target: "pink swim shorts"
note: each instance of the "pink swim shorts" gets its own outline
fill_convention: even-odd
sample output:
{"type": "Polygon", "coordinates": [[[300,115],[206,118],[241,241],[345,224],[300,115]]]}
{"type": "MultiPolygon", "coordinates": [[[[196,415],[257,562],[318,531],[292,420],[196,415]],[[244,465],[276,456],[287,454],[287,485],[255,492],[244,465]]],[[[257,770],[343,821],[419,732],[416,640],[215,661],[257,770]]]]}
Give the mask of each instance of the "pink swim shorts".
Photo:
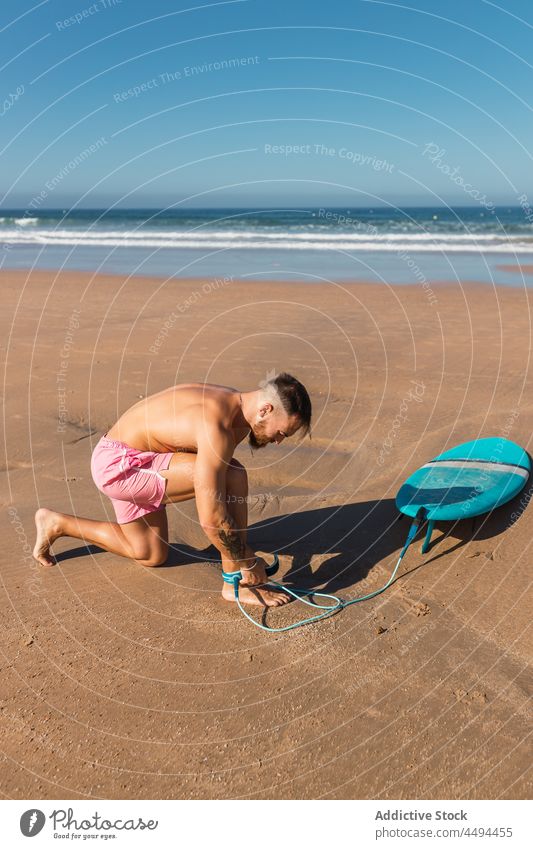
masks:
{"type": "Polygon", "coordinates": [[[94,449],[91,460],[91,473],[97,488],[111,499],[119,524],[125,524],[159,509],[165,494],[166,480],[159,472],[168,468],[174,453],[162,453],[138,450],[118,441],[111,440],[104,435],[94,449]]]}

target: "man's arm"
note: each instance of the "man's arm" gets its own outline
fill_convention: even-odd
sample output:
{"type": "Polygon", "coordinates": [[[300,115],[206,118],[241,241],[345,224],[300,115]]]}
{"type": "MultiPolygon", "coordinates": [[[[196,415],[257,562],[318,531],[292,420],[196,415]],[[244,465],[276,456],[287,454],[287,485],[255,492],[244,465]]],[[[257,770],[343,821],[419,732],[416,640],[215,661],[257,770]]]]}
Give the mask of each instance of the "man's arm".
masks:
{"type": "MultiPolygon", "coordinates": [[[[243,537],[246,529],[239,529],[227,509],[226,496],[226,476],[235,446],[232,434],[219,425],[209,425],[202,423],[197,442],[197,453],[194,484],[198,515],[202,528],[209,539],[221,553],[223,557],[233,562],[233,572],[251,567],[255,559],[254,551],[245,544],[243,537]]],[[[258,568],[254,583],[266,580],[263,569],[258,568]]]]}

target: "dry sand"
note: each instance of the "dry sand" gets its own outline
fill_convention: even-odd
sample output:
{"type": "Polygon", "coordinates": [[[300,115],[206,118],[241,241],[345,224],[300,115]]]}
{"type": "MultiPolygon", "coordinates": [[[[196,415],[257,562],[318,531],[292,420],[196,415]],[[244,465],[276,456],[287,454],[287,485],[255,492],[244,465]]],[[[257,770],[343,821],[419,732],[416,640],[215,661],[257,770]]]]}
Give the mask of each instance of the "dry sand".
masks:
{"type": "MultiPolygon", "coordinates": [[[[0,731],[4,761],[0,788],[5,797],[21,798],[525,798],[528,794],[529,678],[531,525],[523,496],[498,511],[473,534],[470,522],[440,529],[426,557],[415,544],[404,559],[400,578],[384,596],[349,608],[327,622],[278,636],[259,632],[219,596],[220,582],[190,502],[168,509],[174,551],[166,567],[151,570],[66,538],[56,544],[57,566],[42,571],[27,554],[34,538],[33,513],[39,504],[95,518],[114,518],[110,504],[94,487],[89,468],[91,448],[122,411],[143,396],[179,381],[201,380],[252,389],[273,372],[286,368],[307,384],[315,409],[313,439],[269,447],[251,457],[245,445],[236,454],[249,468],[251,486],[250,539],[258,551],[280,551],[283,574],[290,572],[295,584],[322,586],[349,598],[383,584],[406,534],[407,522],[397,522],[394,498],[402,480],[419,465],[454,443],[480,436],[504,436],[529,447],[533,401],[530,361],[532,295],[520,289],[498,289],[473,283],[395,288],[368,284],[325,284],[131,279],[75,273],[2,273],[2,343],[6,353],[4,396],[6,456],[2,468],[2,635],[0,731]]],[[[286,624],[307,611],[294,604],[267,616],[272,625],[286,624]]]]}

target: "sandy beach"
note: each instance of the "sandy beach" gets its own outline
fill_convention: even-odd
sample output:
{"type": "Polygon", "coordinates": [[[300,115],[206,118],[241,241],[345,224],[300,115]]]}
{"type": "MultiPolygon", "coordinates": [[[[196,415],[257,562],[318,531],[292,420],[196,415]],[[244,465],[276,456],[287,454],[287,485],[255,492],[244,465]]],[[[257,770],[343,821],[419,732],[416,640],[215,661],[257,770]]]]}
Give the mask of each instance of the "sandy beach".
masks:
{"type": "MultiPolygon", "coordinates": [[[[404,559],[399,578],[387,593],[316,625],[280,635],[263,634],[220,598],[221,581],[191,501],[168,508],[173,553],[165,567],[150,570],[74,540],[61,539],[54,548],[58,563],[44,570],[31,559],[36,507],[47,506],[88,517],[115,520],[110,502],[94,487],[89,468],[92,447],[122,412],[140,398],[175,383],[193,380],[253,389],[274,373],[286,369],[306,384],[315,407],[312,438],[269,447],[253,456],[245,445],[236,452],[250,476],[250,542],[260,552],[279,552],[283,575],[299,586],[314,586],[350,598],[384,584],[407,534],[407,521],[398,522],[394,498],[406,476],[447,447],[480,436],[502,436],[530,448],[533,388],[530,361],[533,293],[519,288],[497,288],[472,281],[394,287],[371,283],[242,282],[229,277],[170,280],[69,273],[9,271],[1,273],[5,422],[2,500],[2,634],[0,731],[4,760],[1,789],[5,798],[507,799],[528,797],[531,632],[529,483],[521,495],[472,529],[471,522],[440,527],[426,556],[415,543],[404,559]]],[[[297,603],[267,614],[269,624],[281,626],[307,614],[297,603]]]]}

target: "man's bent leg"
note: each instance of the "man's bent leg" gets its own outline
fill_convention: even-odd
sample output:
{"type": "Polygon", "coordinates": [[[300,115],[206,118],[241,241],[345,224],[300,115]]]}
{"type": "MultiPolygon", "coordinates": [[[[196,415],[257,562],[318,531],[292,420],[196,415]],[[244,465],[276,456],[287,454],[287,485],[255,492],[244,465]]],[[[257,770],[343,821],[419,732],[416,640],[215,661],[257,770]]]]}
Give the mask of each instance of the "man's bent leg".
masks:
{"type": "MultiPolygon", "coordinates": [[[[248,507],[248,479],[246,470],[244,466],[236,460],[232,459],[229,465],[226,477],[226,507],[235,524],[235,529],[239,536],[244,547],[247,547],[248,507]]],[[[222,553],[222,561],[224,569],[228,571],[232,570],[232,561],[222,553]]]]}
{"type": "MultiPolygon", "coordinates": [[[[242,542],[246,546],[248,516],[247,502],[248,490],[248,483],[246,469],[237,460],[231,459],[226,476],[226,510],[235,523],[236,530],[242,542]]],[[[162,470],[160,474],[167,479],[166,492],[163,503],[177,502],[195,498],[194,481],[196,454],[177,453],[173,457],[167,470],[162,470]]],[[[233,562],[223,550],[221,556],[224,569],[231,571],[233,567],[233,562]]]]}
{"type": "Polygon", "coordinates": [[[179,452],[174,454],[167,469],[161,469],[160,474],[167,480],[165,494],[162,504],[178,502],[191,499],[195,497],[194,486],[194,472],[196,456],[195,454],[184,452],[179,452]]]}
{"type": "Polygon", "coordinates": [[[54,565],[50,553],[50,547],[59,537],[68,536],[97,545],[113,553],[135,560],[144,566],[156,566],[164,563],[168,555],[168,526],[166,512],[164,508],[122,525],[112,522],[92,520],[41,508],[35,514],[37,537],[33,555],[42,565],[49,566],[54,565]]]}
{"type": "MultiPolygon", "coordinates": [[[[244,546],[247,546],[248,512],[248,479],[245,467],[236,460],[232,458],[226,478],[226,494],[227,508],[235,523],[236,528],[244,546]]],[[[278,606],[292,600],[289,594],[275,589],[267,589],[263,587],[241,586],[239,590],[239,598],[241,603],[265,606],[278,606]]],[[[235,601],[233,586],[224,582],[222,593],[224,599],[231,602],[235,601]]],[[[230,572],[232,568],[231,562],[222,556],[223,567],[230,572]]]]}
{"type": "MultiPolygon", "coordinates": [[[[228,513],[232,516],[242,540],[246,544],[248,513],[247,503],[248,485],[246,469],[234,458],[229,465],[226,481],[227,499],[226,504],[228,513]]],[[[194,498],[194,474],[196,454],[178,453],[173,457],[167,470],[162,470],[161,474],[167,478],[166,495],[163,503],[177,502],[194,498]]],[[[239,597],[242,603],[265,606],[277,606],[288,602],[292,598],[286,593],[261,587],[248,587],[244,586],[240,588],[239,597]]],[[[223,582],[222,595],[226,600],[234,602],[233,586],[223,582]]],[[[221,551],[222,565],[228,572],[233,570],[233,562],[221,551]]]]}
{"type": "Polygon", "coordinates": [[[248,517],[248,479],[245,467],[233,458],[229,466],[226,478],[226,498],[228,511],[234,520],[241,539],[246,546],[247,539],[248,517]]]}

